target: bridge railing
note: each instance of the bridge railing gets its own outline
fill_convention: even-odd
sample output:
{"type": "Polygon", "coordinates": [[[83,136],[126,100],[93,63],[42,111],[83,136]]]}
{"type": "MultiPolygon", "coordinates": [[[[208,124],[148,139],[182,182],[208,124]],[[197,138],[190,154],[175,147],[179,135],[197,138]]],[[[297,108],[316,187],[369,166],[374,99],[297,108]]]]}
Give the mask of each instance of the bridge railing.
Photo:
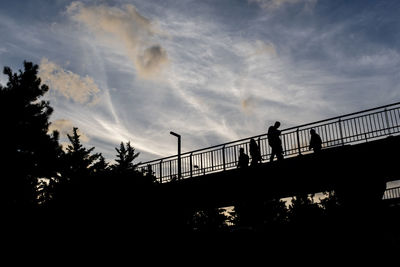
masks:
{"type": "Polygon", "coordinates": [[[392,188],[386,189],[384,193],[383,198],[384,200],[400,198],[400,187],[394,187],[392,188]]]}
{"type": "MultiPolygon", "coordinates": [[[[319,134],[323,142],[323,148],[327,148],[341,145],[352,144],[369,141],[400,133],[400,102],[340,116],[297,126],[285,129],[281,131],[281,139],[285,158],[310,153],[309,148],[310,130],[313,129],[319,134]]],[[[249,143],[251,138],[255,139],[259,146],[262,158],[262,162],[268,160],[271,155],[271,148],[268,143],[267,133],[247,138],[189,152],[181,154],[181,178],[188,178],[231,169],[237,167],[239,152],[239,148],[244,148],[245,153],[249,155],[249,143]]],[[[142,163],[138,166],[138,171],[151,171],[160,182],[168,182],[178,178],[178,155],[171,156],[142,163]]]]}

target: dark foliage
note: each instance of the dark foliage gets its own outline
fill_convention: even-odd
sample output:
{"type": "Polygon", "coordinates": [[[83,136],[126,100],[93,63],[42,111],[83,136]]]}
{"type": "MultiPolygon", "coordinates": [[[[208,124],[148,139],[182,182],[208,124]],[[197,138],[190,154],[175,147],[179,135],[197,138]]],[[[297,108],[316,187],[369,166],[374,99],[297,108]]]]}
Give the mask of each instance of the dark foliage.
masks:
{"type": "Polygon", "coordinates": [[[38,66],[28,62],[24,62],[24,71],[19,70],[19,73],[13,73],[11,69],[7,67],[4,68],[4,74],[8,76],[8,84],[4,87],[0,86],[0,112],[3,125],[1,133],[1,139],[3,143],[0,162],[2,172],[1,179],[3,189],[1,193],[1,205],[7,210],[15,212],[19,210],[30,210],[36,208],[38,203],[37,187],[39,184],[39,178],[50,178],[56,176],[60,161],[59,161],[62,151],[58,143],[58,133],[54,132],[48,135],[49,118],[53,110],[48,102],[40,99],[50,89],[45,85],[41,85],[41,80],[37,76],[38,66]]]}
{"type": "Polygon", "coordinates": [[[109,165],[100,153],[94,153],[94,147],[86,148],[81,142],[78,128],[73,128],[68,137],[70,143],[64,152],[58,141],[59,136],[58,132],[49,133],[50,117],[53,111],[49,101],[44,101],[43,97],[49,88],[43,84],[38,76],[38,66],[28,62],[24,62],[24,69],[15,74],[9,67],[4,67],[4,74],[8,76],[8,83],[4,86],[0,85],[0,110],[3,127],[1,138],[3,142],[1,157],[1,180],[0,204],[4,216],[9,219],[10,225],[31,218],[35,222],[58,228],[64,226],[80,228],[87,224],[94,223],[104,226],[112,222],[115,227],[116,222],[128,221],[132,223],[140,220],[144,211],[152,209],[149,191],[153,187],[155,180],[151,173],[143,173],[136,170],[137,164],[132,162],[139,156],[129,142],[119,146],[115,165],[109,165]]]}

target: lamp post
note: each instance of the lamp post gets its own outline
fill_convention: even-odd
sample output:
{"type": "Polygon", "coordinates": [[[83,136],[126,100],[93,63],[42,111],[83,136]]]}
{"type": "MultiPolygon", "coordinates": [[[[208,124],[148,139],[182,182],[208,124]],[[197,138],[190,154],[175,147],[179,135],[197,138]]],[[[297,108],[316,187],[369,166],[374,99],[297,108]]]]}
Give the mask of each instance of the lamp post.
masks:
{"type": "Polygon", "coordinates": [[[182,179],[181,178],[181,136],[178,134],[172,131],[170,131],[170,134],[176,136],[178,139],[178,180],[182,179]]]}

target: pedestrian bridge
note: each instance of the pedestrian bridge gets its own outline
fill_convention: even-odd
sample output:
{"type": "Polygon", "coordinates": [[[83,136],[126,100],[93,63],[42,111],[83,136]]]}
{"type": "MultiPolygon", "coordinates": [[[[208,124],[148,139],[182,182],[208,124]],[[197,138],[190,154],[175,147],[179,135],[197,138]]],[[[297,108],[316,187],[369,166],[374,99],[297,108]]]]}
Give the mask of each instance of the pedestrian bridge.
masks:
{"type": "Polygon", "coordinates": [[[284,157],[282,161],[269,161],[271,150],[268,143],[267,134],[263,134],[247,138],[142,163],[138,169],[157,178],[160,189],[157,194],[164,201],[168,200],[175,205],[186,205],[192,207],[216,206],[220,207],[234,205],[239,201],[263,201],[273,198],[283,198],[303,194],[309,194],[334,190],[346,203],[374,203],[382,198],[386,188],[386,182],[400,180],[398,165],[400,146],[400,102],[387,105],[301,125],[281,130],[281,135],[284,157]],[[257,141],[261,152],[262,163],[246,168],[237,168],[239,149],[243,148],[249,155],[249,144],[252,137],[257,141]],[[311,129],[315,129],[322,139],[322,151],[318,154],[308,150],[311,129]]]}
{"type": "MultiPolygon", "coordinates": [[[[309,131],[314,128],[322,139],[323,143],[322,145],[323,151],[333,150],[350,145],[356,145],[364,143],[370,143],[391,136],[399,135],[400,131],[400,102],[369,109],[297,126],[281,130],[281,137],[285,160],[314,153],[308,149],[310,136],[309,131]]],[[[224,172],[237,168],[239,149],[244,148],[245,153],[249,155],[249,143],[251,138],[256,140],[259,146],[261,153],[263,165],[268,165],[271,152],[266,133],[230,142],[209,147],[187,152],[180,155],[175,155],[142,163],[138,166],[138,170],[149,173],[155,176],[159,183],[167,183],[171,181],[180,180],[224,172]]]]}

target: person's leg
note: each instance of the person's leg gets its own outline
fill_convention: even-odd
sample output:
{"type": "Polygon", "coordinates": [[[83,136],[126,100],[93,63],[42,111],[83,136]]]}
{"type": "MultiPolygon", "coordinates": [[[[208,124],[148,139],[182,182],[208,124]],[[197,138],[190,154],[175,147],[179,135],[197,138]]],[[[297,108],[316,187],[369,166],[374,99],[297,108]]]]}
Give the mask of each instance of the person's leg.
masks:
{"type": "Polygon", "coordinates": [[[283,160],[283,151],[282,147],[280,147],[276,150],[278,150],[277,153],[277,158],[279,161],[283,160]]]}
{"type": "Polygon", "coordinates": [[[270,162],[272,162],[276,153],[276,148],[272,146],[271,148],[272,148],[271,154],[270,157],[270,162]]]}

